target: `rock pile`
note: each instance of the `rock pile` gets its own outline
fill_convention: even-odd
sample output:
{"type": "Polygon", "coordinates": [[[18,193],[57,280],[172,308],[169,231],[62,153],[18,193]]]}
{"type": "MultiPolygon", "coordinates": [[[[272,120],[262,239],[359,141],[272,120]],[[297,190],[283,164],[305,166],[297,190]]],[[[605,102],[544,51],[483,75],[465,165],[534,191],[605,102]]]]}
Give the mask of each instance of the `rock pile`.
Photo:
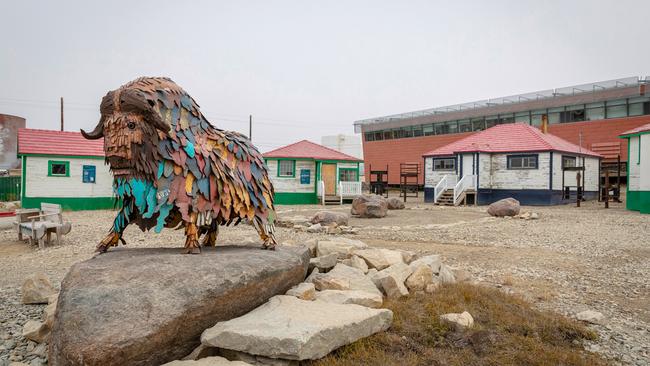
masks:
{"type": "Polygon", "coordinates": [[[344,213],[333,211],[320,211],[311,218],[308,218],[304,216],[290,216],[277,218],[274,225],[281,227],[290,228],[296,231],[311,233],[324,233],[333,235],[348,234],[358,234],[358,229],[348,225],[349,216],[344,213]]]}

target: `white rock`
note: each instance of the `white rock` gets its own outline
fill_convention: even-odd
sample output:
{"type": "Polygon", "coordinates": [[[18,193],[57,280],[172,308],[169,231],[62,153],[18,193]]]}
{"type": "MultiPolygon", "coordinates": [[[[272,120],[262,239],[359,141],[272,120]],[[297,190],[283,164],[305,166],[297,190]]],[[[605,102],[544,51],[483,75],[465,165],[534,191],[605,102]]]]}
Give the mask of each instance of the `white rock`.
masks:
{"type": "Polygon", "coordinates": [[[367,273],[369,269],[366,262],[362,259],[356,255],[352,255],[350,258],[346,259],[341,262],[342,263],[351,267],[356,268],[360,270],[365,274],[367,273]]]}
{"type": "Polygon", "coordinates": [[[387,276],[394,276],[397,282],[404,283],[408,277],[412,274],[413,270],[414,269],[404,263],[397,263],[385,269],[374,274],[371,278],[374,284],[380,289],[382,289],[381,278],[387,276]]]}
{"type": "Polygon", "coordinates": [[[31,340],[35,342],[40,343],[47,341],[50,335],[50,330],[43,322],[33,320],[29,320],[23,327],[23,332],[22,334],[24,338],[31,340]]]}
{"type": "Polygon", "coordinates": [[[440,270],[438,276],[442,284],[448,284],[455,283],[456,281],[455,277],[451,269],[447,266],[443,264],[442,266],[441,264],[440,270]]]}
{"type": "Polygon", "coordinates": [[[357,290],[349,290],[345,291],[335,290],[318,291],[315,296],[317,301],[321,301],[339,304],[354,304],[374,308],[380,308],[383,303],[383,298],[381,294],[357,290]]]}
{"type": "Polygon", "coordinates": [[[433,283],[433,270],[428,265],[424,264],[420,264],[407,279],[405,282],[406,287],[411,291],[421,291],[425,290],[428,285],[433,283]]]}
{"type": "Polygon", "coordinates": [[[417,255],[415,252],[406,250],[400,250],[400,251],[402,254],[403,261],[408,264],[412,262],[417,259],[417,255]]]}
{"type": "Polygon", "coordinates": [[[435,275],[439,273],[442,262],[439,255],[429,255],[420,258],[410,263],[410,266],[415,270],[419,265],[424,264],[428,265],[432,270],[435,275]]]}
{"type": "Polygon", "coordinates": [[[301,299],[306,300],[313,300],[316,298],[316,294],[315,285],[312,283],[303,282],[295,286],[287,291],[286,295],[290,296],[294,296],[301,299]]]}
{"type": "Polygon", "coordinates": [[[439,281],[435,281],[432,283],[427,285],[425,289],[425,292],[429,294],[431,294],[435,292],[440,286],[440,282],[439,281]]]}
{"type": "Polygon", "coordinates": [[[232,361],[242,361],[255,366],[300,366],[300,361],[296,360],[290,360],[266,357],[257,355],[253,355],[243,352],[233,350],[219,349],[220,355],[232,361]]]}
{"type": "Polygon", "coordinates": [[[309,268],[310,270],[314,268],[318,268],[320,270],[328,270],[334,267],[337,263],[338,257],[336,253],[332,253],[327,255],[315,257],[310,259],[309,268]]]}
{"type": "Polygon", "coordinates": [[[452,324],[457,327],[462,328],[468,328],[473,326],[474,322],[473,318],[469,312],[465,311],[462,313],[451,313],[445,314],[440,316],[440,320],[452,324]]]}
{"type": "Polygon", "coordinates": [[[241,361],[230,361],[225,358],[217,356],[213,356],[211,357],[204,358],[197,360],[179,360],[170,362],[162,365],[165,366],[251,366],[251,364],[241,361]]]}
{"type": "Polygon", "coordinates": [[[361,270],[339,263],[329,272],[325,274],[319,275],[316,277],[328,277],[348,280],[350,285],[350,290],[359,290],[382,295],[381,291],[377,287],[370,278],[364,275],[361,270]]]}
{"type": "Polygon", "coordinates": [[[536,220],[534,219],[539,219],[539,214],[535,212],[532,212],[530,215],[530,219],[536,220]]]}
{"type": "Polygon", "coordinates": [[[576,319],[586,322],[594,324],[602,324],[603,318],[604,320],[604,316],[602,313],[595,311],[591,310],[587,310],[576,314],[576,319]]]}
{"type": "Polygon", "coordinates": [[[22,304],[43,304],[48,303],[48,297],[57,293],[56,289],[54,288],[46,275],[42,273],[37,273],[27,278],[24,282],[22,288],[22,304]]]}
{"type": "Polygon", "coordinates": [[[375,268],[380,271],[394,264],[400,263],[404,263],[403,257],[401,252],[394,250],[379,248],[372,248],[368,249],[355,250],[354,254],[364,259],[370,268],[375,268]]]}
{"type": "Polygon", "coordinates": [[[318,268],[314,268],[305,280],[304,282],[313,283],[313,279],[317,276],[318,276],[320,272],[318,268]]]}
{"type": "Polygon", "coordinates": [[[330,276],[325,274],[323,275],[315,276],[312,281],[316,289],[320,291],[327,290],[350,290],[350,280],[344,277],[330,276]]]}
{"type": "Polygon", "coordinates": [[[366,274],[367,277],[371,278],[378,273],[377,269],[373,268],[370,268],[366,274]]]}
{"type": "Polygon", "coordinates": [[[324,228],[319,222],[318,224],[314,224],[308,227],[306,230],[309,233],[318,233],[322,232],[326,230],[325,226],[324,228]]]}
{"type": "Polygon", "coordinates": [[[298,360],[317,359],[340,347],[389,328],[392,322],[393,315],[391,311],[386,309],[373,309],[357,305],[344,305],[315,301],[304,301],[291,296],[275,296],[266,303],[244,316],[219,323],[203,332],[200,342],[210,346],[239,351],[267,357],[298,360]]]}
{"type": "Polygon", "coordinates": [[[400,281],[395,275],[387,275],[379,278],[380,283],[387,297],[392,299],[399,298],[404,296],[408,296],[409,292],[407,288],[405,287],[404,282],[400,281]]]}
{"type": "Polygon", "coordinates": [[[334,253],[338,255],[339,259],[349,258],[354,250],[367,248],[367,245],[361,241],[347,238],[338,237],[325,240],[319,240],[317,247],[317,255],[322,256],[334,253]]]}

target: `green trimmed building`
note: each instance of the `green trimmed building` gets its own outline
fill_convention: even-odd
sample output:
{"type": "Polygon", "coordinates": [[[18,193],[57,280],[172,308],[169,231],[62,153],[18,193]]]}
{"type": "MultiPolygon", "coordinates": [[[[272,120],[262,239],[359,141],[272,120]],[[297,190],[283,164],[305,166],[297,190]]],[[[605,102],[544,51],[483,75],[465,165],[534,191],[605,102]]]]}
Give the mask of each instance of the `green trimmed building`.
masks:
{"type": "Polygon", "coordinates": [[[323,193],[327,198],[348,198],[348,191],[342,193],[341,189],[348,189],[349,184],[344,186],[340,183],[355,182],[354,186],[360,190],[360,184],[359,165],[362,160],[307,140],[304,140],[273,150],[263,154],[275,192],[274,204],[317,204],[321,202],[323,193]]]}
{"type": "Polygon", "coordinates": [[[642,213],[650,214],[650,123],[625,132],[619,137],[628,139],[627,189],[626,200],[626,209],[631,210],[638,211],[642,213]]]}
{"type": "Polygon", "coordinates": [[[113,178],[108,167],[104,162],[103,139],[95,140],[86,140],[80,133],[60,131],[32,129],[23,128],[18,130],[18,156],[22,163],[21,202],[23,208],[39,208],[42,202],[60,204],[65,210],[89,210],[114,208],[114,199],[112,187],[113,178]]]}

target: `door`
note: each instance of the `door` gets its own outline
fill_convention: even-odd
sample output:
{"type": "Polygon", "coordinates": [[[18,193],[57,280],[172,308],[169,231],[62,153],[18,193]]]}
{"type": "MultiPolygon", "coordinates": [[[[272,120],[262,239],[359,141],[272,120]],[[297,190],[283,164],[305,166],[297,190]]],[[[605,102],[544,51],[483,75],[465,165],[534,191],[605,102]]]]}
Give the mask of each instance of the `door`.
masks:
{"type": "Polygon", "coordinates": [[[336,195],[336,164],[327,164],[323,163],[321,169],[321,176],[325,186],[325,195],[336,195]]]}

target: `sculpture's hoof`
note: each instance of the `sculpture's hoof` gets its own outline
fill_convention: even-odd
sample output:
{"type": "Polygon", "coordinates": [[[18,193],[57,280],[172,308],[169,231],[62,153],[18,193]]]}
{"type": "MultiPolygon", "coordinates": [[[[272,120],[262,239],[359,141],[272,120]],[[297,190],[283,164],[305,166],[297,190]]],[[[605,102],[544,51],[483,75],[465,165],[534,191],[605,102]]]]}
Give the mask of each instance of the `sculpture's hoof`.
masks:
{"type": "Polygon", "coordinates": [[[201,250],[200,247],[194,247],[190,248],[186,248],[186,251],[185,249],[184,254],[201,254],[201,250]]]}

